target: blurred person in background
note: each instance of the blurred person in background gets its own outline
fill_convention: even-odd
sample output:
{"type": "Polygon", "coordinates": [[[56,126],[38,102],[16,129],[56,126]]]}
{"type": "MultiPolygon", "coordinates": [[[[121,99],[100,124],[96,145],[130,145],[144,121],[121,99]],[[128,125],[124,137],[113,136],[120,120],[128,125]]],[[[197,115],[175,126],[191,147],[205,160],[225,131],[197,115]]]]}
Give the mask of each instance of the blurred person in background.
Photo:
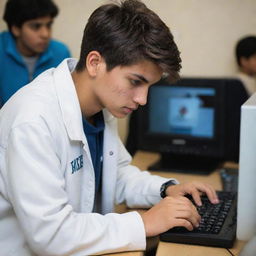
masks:
{"type": "Polygon", "coordinates": [[[235,50],[236,54],[236,58],[239,69],[239,73],[237,74],[238,78],[242,81],[249,96],[256,92],[256,36],[248,36],[239,40],[236,46],[235,50]]]}
{"type": "Polygon", "coordinates": [[[7,25],[9,31],[0,32],[0,106],[4,104],[17,90],[29,82],[43,71],[52,67],[56,67],[63,59],[70,57],[70,52],[67,46],[60,42],[52,39],[52,26],[55,18],[58,14],[58,8],[52,0],[7,0],[5,8],[3,18],[7,25]]]}

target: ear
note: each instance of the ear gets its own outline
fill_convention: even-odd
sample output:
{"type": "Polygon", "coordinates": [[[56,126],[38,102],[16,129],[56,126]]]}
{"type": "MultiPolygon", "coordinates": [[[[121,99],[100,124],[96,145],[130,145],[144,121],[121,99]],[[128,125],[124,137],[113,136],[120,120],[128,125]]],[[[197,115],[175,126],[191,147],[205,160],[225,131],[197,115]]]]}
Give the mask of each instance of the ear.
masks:
{"type": "Polygon", "coordinates": [[[99,72],[102,67],[104,67],[105,62],[103,58],[99,52],[97,51],[92,51],[87,55],[86,62],[86,68],[90,76],[95,77],[99,72]]]}
{"type": "Polygon", "coordinates": [[[20,36],[21,28],[14,25],[12,26],[11,27],[11,31],[15,37],[19,37],[20,36]]]}

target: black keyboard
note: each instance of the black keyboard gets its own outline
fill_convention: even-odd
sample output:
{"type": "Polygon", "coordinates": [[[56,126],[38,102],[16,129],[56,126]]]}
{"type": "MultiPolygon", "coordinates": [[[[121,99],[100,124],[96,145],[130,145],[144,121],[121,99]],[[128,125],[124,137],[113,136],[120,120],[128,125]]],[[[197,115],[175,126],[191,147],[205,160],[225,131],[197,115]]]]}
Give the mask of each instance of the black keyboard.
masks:
{"type": "Polygon", "coordinates": [[[218,191],[218,195],[220,202],[219,204],[211,204],[206,196],[201,196],[202,202],[202,206],[196,208],[201,216],[201,221],[199,227],[194,229],[193,231],[189,231],[185,228],[181,227],[176,227],[165,232],[159,235],[161,241],[178,243],[193,244],[209,246],[213,246],[226,248],[230,248],[232,247],[236,237],[236,219],[237,197],[236,193],[230,192],[218,191]]]}

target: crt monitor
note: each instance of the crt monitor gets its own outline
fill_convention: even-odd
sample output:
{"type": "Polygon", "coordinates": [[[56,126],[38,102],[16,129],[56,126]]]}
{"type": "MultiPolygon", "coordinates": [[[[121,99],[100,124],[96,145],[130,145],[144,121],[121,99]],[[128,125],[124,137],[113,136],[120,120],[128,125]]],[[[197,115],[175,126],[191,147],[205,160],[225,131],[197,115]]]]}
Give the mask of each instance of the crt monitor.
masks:
{"type": "Polygon", "coordinates": [[[256,201],[255,197],[256,193],[256,130],[256,92],[242,105],[241,112],[241,125],[240,148],[239,166],[238,193],[238,197],[237,236],[239,240],[247,240],[252,239],[253,236],[256,236],[256,201]]]}
{"type": "Polygon", "coordinates": [[[247,97],[247,95],[240,81],[233,79],[189,78],[183,78],[173,85],[163,80],[150,87],[148,98],[148,102],[146,106],[139,108],[136,114],[136,140],[138,149],[161,153],[161,158],[159,162],[149,168],[156,170],[160,169],[164,170],[192,172],[208,172],[214,169],[225,160],[238,160],[240,112],[240,107],[247,97]]]}

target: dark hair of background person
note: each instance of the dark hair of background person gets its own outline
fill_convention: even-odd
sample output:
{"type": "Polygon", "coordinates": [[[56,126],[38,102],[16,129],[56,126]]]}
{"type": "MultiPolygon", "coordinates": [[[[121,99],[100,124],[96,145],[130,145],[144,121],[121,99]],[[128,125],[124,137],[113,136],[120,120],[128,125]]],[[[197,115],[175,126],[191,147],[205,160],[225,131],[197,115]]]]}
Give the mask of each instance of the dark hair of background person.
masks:
{"type": "Polygon", "coordinates": [[[57,16],[58,14],[58,8],[53,1],[49,0],[8,0],[5,6],[5,9],[3,17],[4,21],[7,23],[9,31],[11,32],[11,27],[14,25],[18,27],[22,27],[23,23],[29,20],[35,19],[37,18],[49,16],[53,18],[57,16]]]}
{"type": "Polygon", "coordinates": [[[242,57],[248,58],[256,54],[256,36],[248,36],[239,40],[237,44],[235,50],[236,48],[236,57],[237,63],[240,67],[241,66],[241,62],[240,61],[242,57]]]}
{"type": "Polygon", "coordinates": [[[81,51],[79,61],[75,69],[79,72],[86,68],[86,58],[89,52],[94,50],[99,52],[105,60],[108,72],[117,66],[128,66],[137,63],[142,60],[149,60],[161,67],[168,77],[170,81],[176,81],[179,77],[179,72],[181,68],[181,62],[180,53],[174,41],[173,36],[168,28],[158,15],[146,7],[147,6],[138,0],[126,0],[119,3],[113,3],[104,5],[95,10],[90,17],[84,31],[81,47],[81,51]]]}

